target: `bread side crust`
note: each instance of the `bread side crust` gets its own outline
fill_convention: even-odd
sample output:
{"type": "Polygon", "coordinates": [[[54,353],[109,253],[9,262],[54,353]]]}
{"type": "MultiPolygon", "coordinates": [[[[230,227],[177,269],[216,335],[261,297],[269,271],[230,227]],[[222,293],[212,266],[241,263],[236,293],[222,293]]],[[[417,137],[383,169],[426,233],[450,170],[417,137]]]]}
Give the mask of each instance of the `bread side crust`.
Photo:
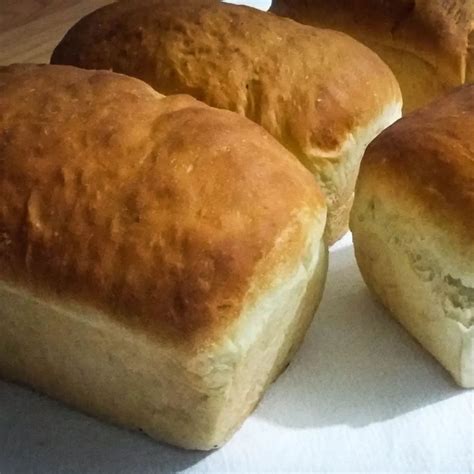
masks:
{"type": "Polygon", "coordinates": [[[340,239],[348,230],[349,216],[354,196],[354,189],[362,157],[368,145],[385,129],[401,117],[401,102],[395,102],[388,105],[378,117],[364,126],[359,127],[349,134],[340,149],[330,156],[320,155],[321,151],[317,149],[307,150],[307,155],[297,155],[301,162],[312,172],[326,196],[328,208],[328,215],[325,236],[326,241],[330,246],[340,239]]]}
{"type": "Polygon", "coordinates": [[[415,338],[448,370],[459,385],[467,388],[474,387],[474,270],[472,263],[474,256],[458,237],[437,227],[429,216],[418,207],[416,201],[402,199],[397,204],[392,196],[374,195],[365,187],[356,197],[351,217],[351,225],[357,262],[366,283],[374,294],[415,338]]]}
{"type": "MultiPolygon", "coordinates": [[[[309,235],[307,249],[290,275],[277,275],[274,286],[264,295],[245,309],[232,331],[212,347],[190,354],[178,346],[164,345],[149,335],[125,326],[112,317],[80,305],[35,296],[24,289],[0,283],[0,375],[6,379],[26,384],[85,412],[133,429],[140,429],[155,439],[190,449],[213,449],[223,444],[233,433],[257,404],[267,387],[285,366],[302,339],[321,297],[327,269],[327,249],[323,242],[309,235]]],[[[314,231],[322,233],[320,221],[314,231]]]]}

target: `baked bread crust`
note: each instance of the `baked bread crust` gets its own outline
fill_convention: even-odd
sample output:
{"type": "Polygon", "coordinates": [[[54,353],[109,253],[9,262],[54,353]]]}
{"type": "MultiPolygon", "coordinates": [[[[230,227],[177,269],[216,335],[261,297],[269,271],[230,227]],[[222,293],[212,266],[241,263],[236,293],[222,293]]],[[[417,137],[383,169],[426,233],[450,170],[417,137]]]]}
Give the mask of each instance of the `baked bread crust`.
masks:
{"type": "Polygon", "coordinates": [[[72,28],[54,51],[51,62],[95,69],[110,69],[142,79],[163,94],[187,93],[212,106],[232,110],[244,115],[265,128],[303,163],[316,177],[328,197],[329,214],[327,236],[331,244],[347,231],[347,215],[340,217],[351,200],[359,163],[364,148],[380,131],[399,117],[401,99],[398,84],[388,67],[369,49],[341,33],[308,27],[278,16],[245,7],[211,2],[155,1],[146,3],[126,1],[104,7],[84,18],[72,28]]]}
{"type": "Polygon", "coordinates": [[[210,107],[184,95],[164,97],[140,80],[106,71],[88,71],[66,66],[20,65],[0,68],[0,375],[9,380],[24,383],[85,412],[146,433],[156,439],[191,449],[212,449],[223,445],[252,411],[267,388],[289,362],[301,342],[321,298],[327,270],[327,248],[323,241],[326,213],[325,199],[311,174],[267,132],[240,115],[210,107]]]}
{"type": "Polygon", "coordinates": [[[271,10],[278,14],[290,17],[304,23],[344,31],[373,49],[392,67],[400,83],[404,97],[405,110],[409,111],[422,105],[440,95],[448,89],[474,80],[472,74],[474,59],[472,55],[474,22],[474,3],[470,0],[397,0],[393,1],[375,0],[336,0],[332,2],[321,0],[273,0],[271,10]],[[422,67],[430,70],[426,73],[439,78],[441,84],[434,87],[426,77],[424,86],[434,91],[424,91],[422,87],[411,90],[408,83],[420,81],[419,71],[422,67]]]}
{"type": "Polygon", "coordinates": [[[316,218],[324,222],[325,201],[311,175],[264,130],[236,114],[211,108],[187,96],[164,97],[139,80],[103,71],[84,71],[72,67],[19,65],[0,69],[0,278],[45,287],[54,294],[89,302],[124,320],[125,324],[186,342],[212,340],[239,315],[245,299],[257,299],[276,272],[282,275],[293,266],[305,244],[307,228],[316,218]]]}
{"type": "Polygon", "coordinates": [[[461,87],[449,95],[405,117],[381,134],[368,148],[362,162],[351,217],[351,227],[358,264],[366,282],[375,294],[393,314],[447,369],[461,386],[474,388],[474,91],[474,84],[461,87]]]}

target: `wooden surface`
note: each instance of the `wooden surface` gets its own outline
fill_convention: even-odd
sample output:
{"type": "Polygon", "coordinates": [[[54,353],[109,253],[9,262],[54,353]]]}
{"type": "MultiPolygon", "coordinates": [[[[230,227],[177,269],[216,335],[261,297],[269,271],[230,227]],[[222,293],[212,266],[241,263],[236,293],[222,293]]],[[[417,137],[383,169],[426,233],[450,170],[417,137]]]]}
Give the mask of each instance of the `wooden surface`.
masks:
{"type": "Polygon", "coordinates": [[[49,62],[50,56],[54,48],[67,31],[75,22],[88,13],[108,3],[112,3],[112,0],[0,0],[0,64],[4,65],[16,62],[49,62]]]}

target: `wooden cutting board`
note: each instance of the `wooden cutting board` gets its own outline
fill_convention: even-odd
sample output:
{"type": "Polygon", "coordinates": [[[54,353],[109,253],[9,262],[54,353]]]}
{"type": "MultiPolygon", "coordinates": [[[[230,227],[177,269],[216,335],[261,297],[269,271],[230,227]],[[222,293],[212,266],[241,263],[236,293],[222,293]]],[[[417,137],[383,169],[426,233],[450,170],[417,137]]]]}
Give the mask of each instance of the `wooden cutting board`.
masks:
{"type": "Polygon", "coordinates": [[[4,65],[19,62],[31,62],[42,63],[49,62],[52,51],[70,27],[82,17],[94,10],[114,0],[0,0],[0,64],[4,65]]]}

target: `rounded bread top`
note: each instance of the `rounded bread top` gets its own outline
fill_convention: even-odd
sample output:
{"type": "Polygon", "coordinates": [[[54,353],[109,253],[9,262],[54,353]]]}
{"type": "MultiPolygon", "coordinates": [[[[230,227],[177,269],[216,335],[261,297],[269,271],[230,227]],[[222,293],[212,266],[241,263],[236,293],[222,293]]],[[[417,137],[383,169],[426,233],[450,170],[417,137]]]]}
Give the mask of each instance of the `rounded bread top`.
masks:
{"type": "Polygon", "coordinates": [[[80,21],[70,30],[54,52],[52,62],[90,68],[107,68],[143,79],[163,94],[187,93],[213,106],[239,112],[262,126],[304,162],[327,157],[337,157],[355,129],[367,126],[381,115],[385,108],[401,102],[399,86],[391,71],[375,53],[343,33],[305,26],[288,19],[246,7],[207,1],[190,2],[163,0],[144,2],[126,1],[109,5],[94,12],[80,21]]]}
{"type": "Polygon", "coordinates": [[[457,228],[461,236],[473,244],[474,238],[474,84],[460,87],[450,94],[417,111],[406,116],[384,131],[369,146],[362,161],[356,194],[363,188],[377,193],[388,188],[392,190],[391,195],[399,199],[406,197],[426,210],[425,214],[432,215],[433,221],[452,232],[457,228]]]}
{"type": "Polygon", "coordinates": [[[110,72],[81,70],[73,67],[19,65],[0,68],[0,278],[30,286],[39,291],[107,311],[133,327],[186,342],[212,340],[240,314],[243,304],[257,298],[276,277],[284,279],[300,260],[309,238],[320,239],[324,228],[326,204],[312,175],[267,132],[238,114],[209,107],[186,95],[163,97],[142,81],[110,72]]]}
{"type": "Polygon", "coordinates": [[[452,85],[458,85],[473,80],[474,57],[471,52],[474,47],[474,2],[469,0],[334,0],[329,2],[325,0],[273,0],[272,11],[282,15],[287,15],[300,21],[340,29],[358,38],[383,44],[387,46],[405,50],[425,60],[437,70],[441,70],[452,85]]]}

